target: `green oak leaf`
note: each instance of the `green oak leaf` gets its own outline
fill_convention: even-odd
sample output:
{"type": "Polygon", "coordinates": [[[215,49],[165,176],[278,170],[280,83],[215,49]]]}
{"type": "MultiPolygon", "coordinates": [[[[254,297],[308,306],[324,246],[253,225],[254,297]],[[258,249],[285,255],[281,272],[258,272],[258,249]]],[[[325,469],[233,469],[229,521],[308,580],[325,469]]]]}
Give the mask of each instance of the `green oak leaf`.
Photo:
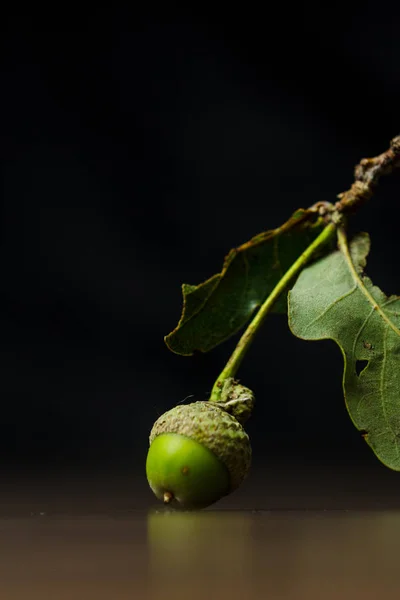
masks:
{"type": "Polygon", "coordinates": [[[354,424],[379,459],[391,469],[400,470],[400,300],[398,296],[387,297],[363,272],[370,246],[369,235],[364,233],[355,237],[349,248],[344,237],[340,237],[339,249],[310,265],[302,271],[288,297],[289,326],[294,335],[305,340],[333,339],[339,346],[344,357],[343,388],[347,409],[354,424]]]}
{"type": "MultiPolygon", "coordinates": [[[[263,232],[239,247],[231,250],[225,259],[222,270],[204,282],[196,286],[184,284],[182,288],[183,296],[183,308],[180,320],[176,328],[164,340],[171,351],[183,355],[190,355],[197,351],[207,352],[226,340],[241,329],[270,293],[285,272],[310,243],[317,237],[325,224],[313,208],[297,210],[288,221],[276,229],[263,232]]],[[[275,312],[286,312],[286,298],[281,297],[275,306],[275,312]]]]}

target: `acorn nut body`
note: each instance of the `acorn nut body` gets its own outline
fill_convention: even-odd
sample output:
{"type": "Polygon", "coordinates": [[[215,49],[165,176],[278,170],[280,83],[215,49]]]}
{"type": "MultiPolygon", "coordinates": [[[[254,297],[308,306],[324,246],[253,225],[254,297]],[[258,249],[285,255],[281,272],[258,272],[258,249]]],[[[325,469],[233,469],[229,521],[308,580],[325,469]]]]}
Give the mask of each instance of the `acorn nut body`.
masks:
{"type": "Polygon", "coordinates": [[[251,462],[251,447],[249,437],[237,419],[220,405],[206,401],[177,406],[163,414],[155,423],[150,434],[150,446],[147,457],[146,472],[149,485],[157,497],[173,507],[187,509],[203,508],[217,501],[237,488],[245,478],[249,470],[251,462]]]}

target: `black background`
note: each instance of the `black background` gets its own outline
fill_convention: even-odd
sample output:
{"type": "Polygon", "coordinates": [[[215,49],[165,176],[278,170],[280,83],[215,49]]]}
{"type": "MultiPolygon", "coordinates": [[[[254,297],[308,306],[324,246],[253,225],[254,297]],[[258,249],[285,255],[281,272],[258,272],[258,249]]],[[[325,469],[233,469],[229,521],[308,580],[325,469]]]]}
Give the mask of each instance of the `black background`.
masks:
{"type": "MultiPolygon", "coordinates": [[[[220,18],[195,15],[132,15],[126,10],[96,10],[79,30],[36,29],[16,15],[3,35],[5,58],[2,77],[2,147],[4,194],[1,305],[1,396],[0,449],[3,465],[32,468],[125,465],[134,472],[143,473],[148,433],[156,416],[189,396],[204,399],[233,348],[235,339],[206,355],[187,359],[168,352],[162,337],[175,326],[181,312],[181,282],[196,284],[220,270],[226,252],[263,230],[278,226],[298,207],[330,199],[351,185],[353,167],[362,157],[380,154],[399,131],[400,57],[396,19],[364,2],[326,12],[312,7],[276,8],[267,15],[231,13],[220,18]]],[[[257,409],[249,426],[257,467],[284,459],[323,464],[364,464],[374,472],[382,468],[354,428],[346,412],[341,389],[342,360],[338,348],[331,342],[305,343],[290,335],[285,317],[270,317],[242,366],[240,378],[257,393],[257,409]]],[[[398,245],[400,180],[394,176],[383,182],[374,198],[352,222],[353,230],[369,230],[373,245],[367,273],[388,293],[399,291],[398,245]]]]}

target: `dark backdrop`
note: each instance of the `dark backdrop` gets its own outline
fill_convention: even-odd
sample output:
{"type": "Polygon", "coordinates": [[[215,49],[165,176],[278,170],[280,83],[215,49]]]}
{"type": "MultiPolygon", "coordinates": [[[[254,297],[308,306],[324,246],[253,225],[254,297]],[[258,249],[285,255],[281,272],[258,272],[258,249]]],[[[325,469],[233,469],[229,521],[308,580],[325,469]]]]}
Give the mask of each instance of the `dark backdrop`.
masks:
{"type": "MultiPolygon", "coordinates": [[[[331,199],[351,184],[353,168],[360,158],[380,153],[400,130],[400,56],[396,20],[365,2],[328,13],[301,6],[295,11],[277,6],[273,15],[231,14],[225,18],[192,16],[134,16],[125,11],[96,11],[80,30],[34,29],[14,15],[11,29],[3,32],[5,59],[2,76],[2,144],[4,176],[3,248],[1,254],[1,395],[0,448],[3,464],[27,467],[127,464],[132,471],[143,472],[149,430],[157,415],[188,396],[204,399],[234,346],[233,340],[207,355],[187,359],[168,352],[162,337],[176,325],[181,309],[181,282],[198,283],[220,270],[225,253],[262,230],[279,226],[297,207],[331,199]]],[[[305,343],[290,336],[285,317],[270,317],[240,370],[241,380],[256,391],[258,406],[249,428],[253,441],[256,465],[291,457],[307,462],[364,464],[376,470],[376,460],[348,419],[341,391],[342,360],[338,348],[331,342],[305,343]]],[[[367,271],[387,293],[400,291],[397,245],[400,179],[386,180],[352,225],[371,232],[373,248],[367,271]]]]}

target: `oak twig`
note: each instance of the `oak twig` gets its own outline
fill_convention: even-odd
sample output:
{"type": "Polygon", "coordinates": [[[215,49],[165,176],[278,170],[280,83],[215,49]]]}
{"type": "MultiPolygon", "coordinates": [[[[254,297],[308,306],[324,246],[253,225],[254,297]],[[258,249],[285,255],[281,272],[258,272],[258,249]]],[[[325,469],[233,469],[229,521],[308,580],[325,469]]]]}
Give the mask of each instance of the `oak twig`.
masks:
{"type": "Polygon", "coordinates": [[[354,172],[355,180],[350,189],[338,195],[339,200],[335,205],[335,209],[341,213],[354,210],[361,204],[365,203],[371,197],[378,182],[381,176],[389,175],[395,169],[400,167],[400,135],[392,139],[388,150],[381,154],[375,157],[362,159],[356,167],[354,172]]]}

